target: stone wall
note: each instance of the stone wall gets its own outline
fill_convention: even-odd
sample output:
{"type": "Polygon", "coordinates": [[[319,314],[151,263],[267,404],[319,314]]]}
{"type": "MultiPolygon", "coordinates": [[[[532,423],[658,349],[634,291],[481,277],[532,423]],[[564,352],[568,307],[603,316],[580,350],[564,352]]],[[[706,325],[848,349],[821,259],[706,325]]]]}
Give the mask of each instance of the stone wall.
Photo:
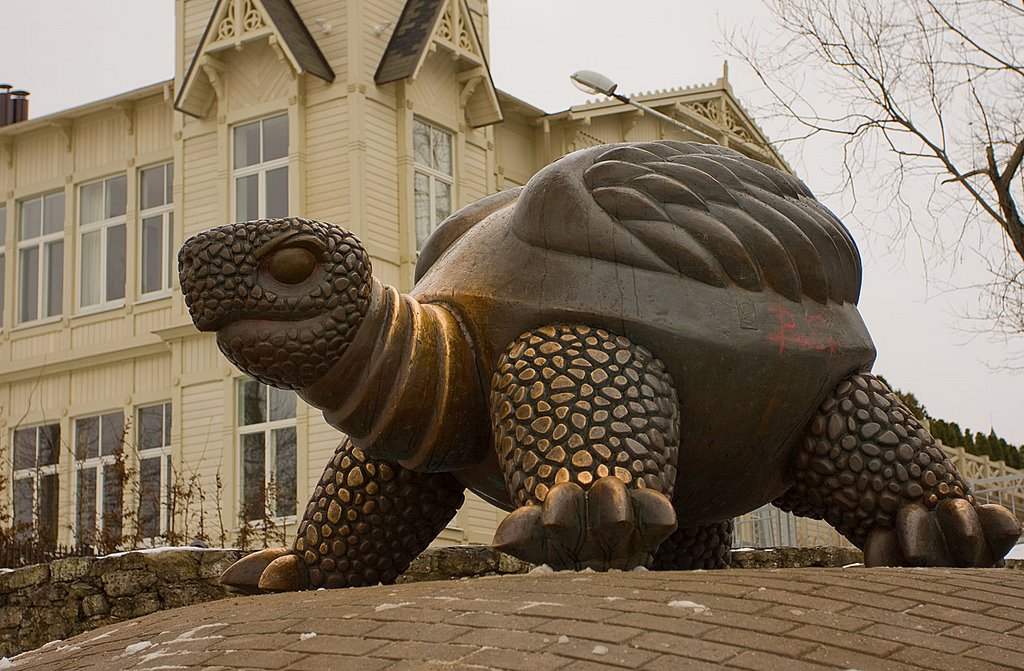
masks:
{"type": "Polygon", "coordinates": [[[69,637],[96,627],[166,609],[218,599],[230,595],[219,583],[220,574],[232,563],[247,553],[239,550],[210,550],[194,548],[167,548],[96,557],[74,557],[13,570],[0,570],[0,658],[35,648],[50,641],[69,637]]]}

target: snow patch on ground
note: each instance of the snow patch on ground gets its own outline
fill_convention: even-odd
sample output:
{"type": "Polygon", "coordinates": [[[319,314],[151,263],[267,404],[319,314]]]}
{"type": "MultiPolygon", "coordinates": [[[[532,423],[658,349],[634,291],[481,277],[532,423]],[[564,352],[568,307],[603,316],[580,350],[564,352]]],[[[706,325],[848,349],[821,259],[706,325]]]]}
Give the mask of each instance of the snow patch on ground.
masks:
{"type": "Polygon", "coordinates": [[[392,609],[399,608],[404,606],[408,606],[415,605],[414,602],[401,602],[399,603],[383,603],[375,607],[375,612],[379,612],[392,609]]]}
{"type": "Polygon", "coordinates": [[[10,669],[15,667],[15,663],[7,657],[2,657],[0,660],[0,669],[10,669]]]}
{"type": "Polygon", "coordinates": [[[122,656],[133,655],[143,651],[155,645],[150,641],[141,641],[127,646],[122,656]]]}
{"type": "Polygon", "coordinates": [[[307,632],[305,633],[301,633],[299,637],[301,641],[304,641],[313,638],[317,636],[317,633],[313,632],[307,632]]]}
{"type": "Polygon", "coordinates": [[[599,655],[603,655],[608,654],[609,650],[606,646],[600,645],[595,645],[592,651],[593,654],[599,655]]]}
{"type": "Polygon", "coordinates": [[[1024,543],[1019,543],[1013,547],[1005,557],[1005,559],[1021,560],[1024,559],[1024,543]]]}
{"type": "Polygon", "coordinates": [[[667,603],[669,606],[676,608],[692,609],[695,614],[706,614],[710,616],[711,612],[709,608],[701,604],[687,600],[674,600],[667,603]]]}

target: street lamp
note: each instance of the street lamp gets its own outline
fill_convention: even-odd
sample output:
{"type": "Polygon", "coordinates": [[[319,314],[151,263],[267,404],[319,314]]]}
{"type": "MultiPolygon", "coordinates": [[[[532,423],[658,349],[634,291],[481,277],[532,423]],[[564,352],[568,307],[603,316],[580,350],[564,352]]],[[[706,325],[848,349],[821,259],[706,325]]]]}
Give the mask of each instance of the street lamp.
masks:
{"type": "Polygon", "coordinates": [[[664,114],[646,105],[635,101],[624,95],[616,93],[617,84],[603,74],[588,70],[581,70],[572,74],[570,78],[575,87],[591,95],[601,94],[610,97],[637,108],[648,114],[697,136],[705,141],[715,144],[719,144],[715,138],[692,127],[674,118],[664,114]]]}

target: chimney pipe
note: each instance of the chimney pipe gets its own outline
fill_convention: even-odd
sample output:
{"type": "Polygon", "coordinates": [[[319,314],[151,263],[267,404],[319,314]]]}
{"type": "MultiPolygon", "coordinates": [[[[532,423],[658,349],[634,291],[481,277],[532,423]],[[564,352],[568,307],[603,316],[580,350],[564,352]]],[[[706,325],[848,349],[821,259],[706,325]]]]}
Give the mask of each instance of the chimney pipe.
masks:
{"type": "Polygon", "coordinates": [[[13,107],[13,118],[12,123],[28,120],[28,106],[29,102],[27,97],[30,92],[22,90],[11,91],[13,107]]]}
{"type": "Polygon", "coordinates": [[[0,127],[7,125],[12,122],[12,114],[10,98],[10,91],[13,87],[9,84],[4,83],[0,85],[0,127]]]}

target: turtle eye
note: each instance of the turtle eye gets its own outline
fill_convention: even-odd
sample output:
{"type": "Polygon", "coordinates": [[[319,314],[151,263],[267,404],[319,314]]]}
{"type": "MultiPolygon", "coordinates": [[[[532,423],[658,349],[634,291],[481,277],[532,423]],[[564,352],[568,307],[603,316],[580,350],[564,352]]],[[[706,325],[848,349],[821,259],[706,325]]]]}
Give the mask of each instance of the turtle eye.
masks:
{"type": "Polygon", "coordinates": [[[284,284],[296,284],[305,280],[310,277],[317,265],[316,258],[312,252],[302,247],[287,247],[274,252],[267,261],[267,270],[274,279],[284,284]]]}

